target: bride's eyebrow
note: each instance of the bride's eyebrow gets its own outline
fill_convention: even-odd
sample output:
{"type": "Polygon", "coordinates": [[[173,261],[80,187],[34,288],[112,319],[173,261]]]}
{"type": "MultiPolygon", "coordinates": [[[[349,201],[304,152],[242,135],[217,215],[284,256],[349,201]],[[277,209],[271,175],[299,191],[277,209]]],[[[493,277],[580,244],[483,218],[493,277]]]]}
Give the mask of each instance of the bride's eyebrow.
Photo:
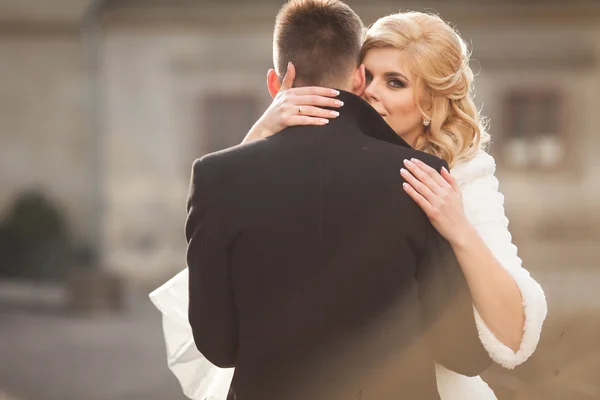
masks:
{"type": "Polygon", "coordinates": [[[410,81],[407,77],[402,74],[398,72],[392,71],[393,72],[388,72],[384,73],[384,76],[387,78],[400,78],[408,82],[410,82],[410,81]]]}

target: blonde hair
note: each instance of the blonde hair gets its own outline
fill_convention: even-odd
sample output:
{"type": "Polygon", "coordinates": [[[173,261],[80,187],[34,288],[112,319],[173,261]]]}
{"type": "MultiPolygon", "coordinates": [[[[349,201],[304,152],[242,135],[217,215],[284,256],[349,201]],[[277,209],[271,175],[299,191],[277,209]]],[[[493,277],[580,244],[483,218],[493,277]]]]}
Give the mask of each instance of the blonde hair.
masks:
{"type": "Polygon", "coordinates": [[[381,18],[369,28],[365,36],[361,52],[361,62],[369,50],[380,48],[393,48],[404,52],[407,67],[414,77],[415,91],[415,101],[424,118],[429,118],[431,122],[424,134],[419,136],[414,144],[416,149],[436,156],[447,161],[451,167],[460,162],[472,159],[478,150],[484,148],[490,139],[478,110],[474,104],[471,92],[473,81],[473,73],[469,65],[470,54],[465,43],[458,33],[438,16],[417,12],[407,12],[394,14],[381,18]],[[429,111],[428,116],[423,109],[423,103],[429,111]]]}

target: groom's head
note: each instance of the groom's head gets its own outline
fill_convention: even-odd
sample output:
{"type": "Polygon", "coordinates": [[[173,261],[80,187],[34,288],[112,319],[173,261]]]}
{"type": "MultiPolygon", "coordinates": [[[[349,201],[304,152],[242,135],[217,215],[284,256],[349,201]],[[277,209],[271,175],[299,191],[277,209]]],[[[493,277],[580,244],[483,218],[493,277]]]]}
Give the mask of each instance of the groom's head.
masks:
{"type": "Polygon", "coordinates": [[[277,86],[287,71],[287,65],[291,60],[296,70],[295,86],[320,86],[333,87],[350,91],[360,78],[357,74],[364,27],[360,18],[348,5],[338,0],[289,0],[281,9],[277,15],[274,32],[274,59],[275,71],[271,70],[269,78],[269,88],[272,92],[272,86],[277,86]]]}

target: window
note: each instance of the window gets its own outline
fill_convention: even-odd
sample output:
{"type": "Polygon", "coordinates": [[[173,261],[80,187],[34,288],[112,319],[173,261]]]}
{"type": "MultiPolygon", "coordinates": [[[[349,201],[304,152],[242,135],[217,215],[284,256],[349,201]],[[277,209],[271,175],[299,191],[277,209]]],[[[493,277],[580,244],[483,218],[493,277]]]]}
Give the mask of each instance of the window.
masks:
{"type": "Polygon", "coordinates": [[[508,94],[505,100],[506,115],[505,130],[501,143],[501,158],[509,166],[519,168],[532,167],[542,169],[548,169],[560,165],[564,160],[566,150],[562,130],[563,103],[560,94],[552,91],[532,92],[515,91],[508,94]]]}
{"type": "Polygon", "coordinates": [[[243,95],[225,95],[220,94],[207,96],[204,102],[205,116],[207,121],[205,134],[207,135],[206,139],[207,147],[206,152],[212,152],[233,146],[239,144],[259,117],[258,112],[258,103],[255,97],[243,95]]]}

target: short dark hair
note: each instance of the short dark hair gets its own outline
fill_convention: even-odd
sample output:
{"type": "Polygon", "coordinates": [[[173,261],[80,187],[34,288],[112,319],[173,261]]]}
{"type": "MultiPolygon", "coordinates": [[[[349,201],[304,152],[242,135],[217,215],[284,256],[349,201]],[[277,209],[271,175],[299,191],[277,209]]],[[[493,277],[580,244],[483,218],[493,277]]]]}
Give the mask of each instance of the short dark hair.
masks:
{"type": "Polygon", "coordinates": [[[364,27],[360,17],[347,5],[339,0],[290,0],[282,7],[277,16],[274,33],[274,62],[277,73],[282,79],[286,72],[288,62],[293,62],[296,68],[296,83],[301,86],[337,86],[351,72],[352,68],[358,67],[364,27]]]}

